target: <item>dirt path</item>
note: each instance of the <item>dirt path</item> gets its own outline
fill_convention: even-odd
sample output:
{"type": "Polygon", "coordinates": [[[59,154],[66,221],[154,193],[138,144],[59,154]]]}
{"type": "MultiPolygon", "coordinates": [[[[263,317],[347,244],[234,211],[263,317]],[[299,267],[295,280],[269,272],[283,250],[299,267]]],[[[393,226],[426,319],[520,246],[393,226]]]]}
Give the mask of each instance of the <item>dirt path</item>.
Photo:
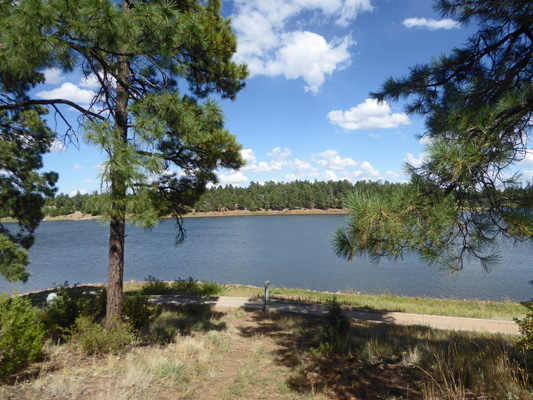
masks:
{"type": "MultiPolygon", "coordinates": [[[[421,325],[437,329],[454,330],[461,330],[518,335],[519,331],[517,324],[513,321],[505,320],[495,320],[431,315],[358,309],[347,307],[343,308],[349,318],[353,320],[406,325],[421,325]]],[[[153,303],[168,304],[190,304],[199,302],[216,307],[229,308],[260,309],[264,307],[264,300],[255,298],[231,297],[213,297],[202,299],[183,296],[154,296],[151,296],[153,303]]],[[[291,302],[279,300],[268,300],[267,309],[277,311],[311,315],[326,315],[330,306],[316,304],[291,302]]]]}

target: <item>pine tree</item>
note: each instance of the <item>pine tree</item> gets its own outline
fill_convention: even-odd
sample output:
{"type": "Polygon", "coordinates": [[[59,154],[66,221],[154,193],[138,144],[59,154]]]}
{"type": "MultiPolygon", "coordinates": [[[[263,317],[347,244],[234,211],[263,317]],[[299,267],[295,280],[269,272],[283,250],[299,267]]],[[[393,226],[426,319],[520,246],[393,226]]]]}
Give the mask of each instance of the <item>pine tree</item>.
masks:
{"type": "Polygon", "coordinates": [[[98,147],[109,156],[103,175],[106,190],[104,212],[110,223],[107,323],[121,316],[126,212],[131,213],[131,220],[145,227],[154,226],[170,206],[177,219],[178,232],[177,243],[185,238],[180,215],[198,199],[208,183],[216,181],[215,168],[239,168],[242,164],[239,143],[224,127],[224,116],[217,101],[206,96],[213,94],[223,99],[233,99],[243,86],[247,67],[232,62],[231,58],[236,49],[236,39],[229,22],[220,16],[220,0],[140,1],[123,0],[121,4],[110,0],[18,0],[0,2],[0,62],[3,82],[14,76],[24,81],[35,75],[40,81],[46,68],[57,68],[65,72],[79,70],[87,78],[97,79],[100,88],[90,108],[64,99],[43,100],[30,98],[27,86],[18,88],[22,95],[17,98],[3,96],[0,110],[23,110],[28,107],[45,106],[55,109],[56,116],[71,126],[61,111],[62,104],[72,107],[80,113],[85,140],[98,147]],[[188,89],[179,91],[186,84],[188,89]]]}
{"type": "Polygon", "coordinates": [[[358,191],[347,202],[352,215],[348,228],[339,230],[332,241],[338,255],[350,259],[357,254],[396,258],[407,252],[414,252],[426,260],[457,270],[462,269],[464,260],[469,258],[478,259],[486,269],[498,258],[497,247],[499,240],[529,241],[533,240],[533,198],[529,196],[510,196],[502,189],[517,185],[518,175],[511,175],[508,167],[526,157],[533,111],[533,3],[528,0],[438,0],[435,7],[443,16],[453,18],[462,24],[477,23],[479,28],[464,47],[455,49],[451,54],[436,58],[430,63],[412,67],[409,75],[399,79],[388,78],[381,91],[371,94],[377,101],[407,99],[407,113],[422,115],[426,118],[427,157],[421,166],[405,166],[411,177],[410,184],[386,196],[358,191]]]}

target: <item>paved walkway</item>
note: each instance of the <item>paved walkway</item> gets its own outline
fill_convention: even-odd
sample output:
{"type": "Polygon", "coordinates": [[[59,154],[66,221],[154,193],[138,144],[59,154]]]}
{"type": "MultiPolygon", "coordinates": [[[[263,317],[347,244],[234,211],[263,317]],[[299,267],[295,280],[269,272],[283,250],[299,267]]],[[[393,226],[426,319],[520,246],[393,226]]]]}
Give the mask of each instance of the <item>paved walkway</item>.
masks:
{"type": "MultiPolygon", "coordinates": [[[[462,330],[519,335],[518,325],[514,321],[504,320],[495,320],[431,315],[370,310],[347,307],[342,307],[351,320],[368,321],[379,323],[390,323],[408,325],[421,325],[437,329],[454,330],[462,330]]],[[[154,295],[150,297],[152,302],[162,304],[207,304],[215,307],[230,308],[263,309],[265,300],[256,298],[230,297],[216,297],[202,298],[182,296],[174,296],[154,295]]],[[[267,309],[276,311],[325,316],[329,309],[328,305],[292,302],[281,300],[268,300],[267,309]]]]}

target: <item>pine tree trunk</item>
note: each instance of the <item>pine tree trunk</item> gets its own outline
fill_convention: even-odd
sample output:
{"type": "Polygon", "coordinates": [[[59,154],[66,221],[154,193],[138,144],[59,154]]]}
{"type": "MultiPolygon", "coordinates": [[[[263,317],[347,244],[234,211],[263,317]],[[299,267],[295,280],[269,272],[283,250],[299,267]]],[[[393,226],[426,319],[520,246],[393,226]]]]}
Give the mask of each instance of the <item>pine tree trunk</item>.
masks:
{"type": "MultiPolygon", "coordinates": [[[[111,155],[110,172],[112,203],[112,213],[110,226],[108,272],[107,302],[106,315],[106,325],[108,329],[122,319],[123,291],[124,250],[125,240],[125,219],[126,209],[125,202],[127,189],[125,183],[124,169],[116,166],[125,162],[123,152],[128,140],[128,111],[129,89],[129,60],[127,56],[119,56],[118,64],[115,115],[115,130],[113,134],[113,154],[111,155]]],[[[122,7],[124,11],[131,7],[127,0],[123,0],[122,7]]]]}

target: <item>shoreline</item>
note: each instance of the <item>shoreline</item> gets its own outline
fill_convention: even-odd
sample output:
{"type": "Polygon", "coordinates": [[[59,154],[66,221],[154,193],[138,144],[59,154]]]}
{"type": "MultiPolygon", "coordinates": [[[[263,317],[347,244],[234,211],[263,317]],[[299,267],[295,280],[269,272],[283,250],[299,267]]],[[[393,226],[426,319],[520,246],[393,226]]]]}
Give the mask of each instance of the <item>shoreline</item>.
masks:
{"type": "MultiPolygon", "coordinates": [[[[301,294],[295,296],[300,298],[302,294],[318,294],[326,296],[355,296],[366,297],[387,296],[417,300],[424,300],[442,302],[465,302],[487,304],[512,304],[521,305],[522,302],[510,300],[488,300],[472,299],[450,298],[444,298],[420,296],[411,296],[391,293],[386,290],[384,292],[368,293],[356,291],[351,292],[337,291],[323,291],[299,288],[275,287],[271,286],[271,296],[277,296],[272,290],[276,289],[284,291],[297,292],[301,294]]],[[[263,297],[264,287],[245,284],[240,284],[230,283],[228,284],[219,284],[232,288],[240,288],[253,292],[257,291],[263,297]]],[[[132,279],[133,280],[123,282],[125,292],[133,290],[137,290],[137,285],[147,285],[150,281],[139,281],[132,279]]],[[[67,289],[90,287],[107,287],[107,282],[103,283],[83,283],[66,286],[67,289]]],[[[24,296],[57,290],[57,286],[21,293],[17,295],[24,296]]],[[[170,284],[175,281],[158,281],[166,284],[170,284]]],[[[293,295],[286,295],[289,300],[294,300],[293,295]]],[[[200,280],[196,283],[202,283],[200,280]]]]}
{"type": "MultiPolygon", "coordinates": [[[[245,210],[197,212],[193,212],[185,214],[181,217],[186,218],[224,217],[243,216],[249,216],[288,215],[347,215],[348,211],[344,209],[295,209],[293,210],[286,209],[282,210],[267,210],[253,211],[245,210]]],[[[102,216],[94,216],[90,214],[75,213],[64,216],[51,217],[47,216],[41,222],[56,221],[75,221],[100,220],[102,216]]],[[[0,223],[16,223],[18,220],[7,217],[5,218],[0,218],[0,223]]],[[[175,217],[167,216],[161,219],[169,219],[175,217]]]]}

